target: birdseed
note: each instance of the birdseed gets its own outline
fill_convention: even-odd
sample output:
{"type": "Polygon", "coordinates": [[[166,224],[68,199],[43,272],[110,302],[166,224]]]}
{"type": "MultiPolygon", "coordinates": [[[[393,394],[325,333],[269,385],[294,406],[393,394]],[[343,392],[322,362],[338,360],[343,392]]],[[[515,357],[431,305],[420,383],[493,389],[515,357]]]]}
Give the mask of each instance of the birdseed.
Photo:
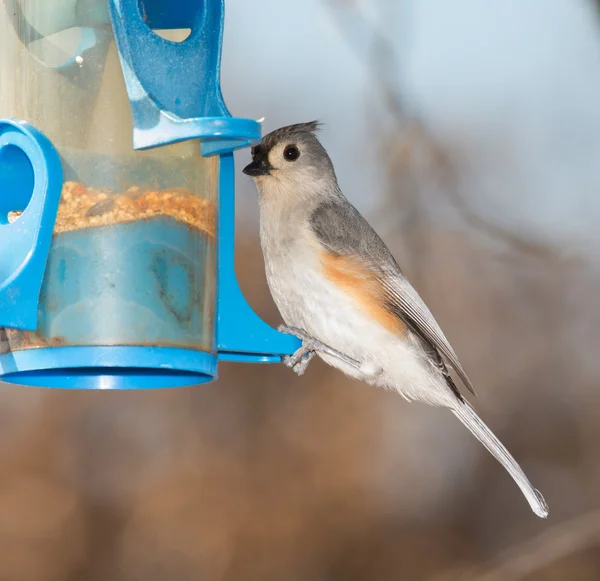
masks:
{"type": "MultiPolygon", "coordinates": [[[[135,186],[120,194],[88,187],[76,182],[64,182],[54,229],[54,236],[66,232],[140,221],[160,217],[171,217],[191,227],[202,231],[214,238],[215,232],[215,204],[182,188],[177,188],[155,191],[147,191],[135,186]]],[[[22,212],[10,212],[7,219],[12,223],[20,216],[22,212]]]]}

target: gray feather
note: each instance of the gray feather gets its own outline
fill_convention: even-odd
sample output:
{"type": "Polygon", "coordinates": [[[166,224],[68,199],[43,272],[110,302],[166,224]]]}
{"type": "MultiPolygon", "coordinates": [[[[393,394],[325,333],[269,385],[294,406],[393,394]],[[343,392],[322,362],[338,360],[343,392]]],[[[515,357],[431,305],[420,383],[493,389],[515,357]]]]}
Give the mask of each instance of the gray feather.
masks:
{"type": "Polygon", "coordinates": [[[533,487],[523,471],[505,447],[491,431],[466,401],[451,410],[455,415],[500,463],[511,476],[519,487],[536,515],[545,519],[549,513],[549,508],[540,492],[533,487]]]}
{"type": "Polygon", "coordinates": [[[268,152],[274,146],[283,141],[299,137],[305,137],[308,135],[314,135],[320,128],[322,124],[316,120],[310,122],[300,123],[279,128],[268,134],[262,139],[260,144],[252,148],[252,152],[253,156],[261,152],[268,152]]]}
{"type": "Polygon", "coordinates": [[[456,372],[467,389],[475,395],[474,389],[456,354],[429,309],[403,274],[392,254],[378,235],[363,217],[341,194],[322,202],[313,211],[310,222],[313,231],[321,243],[331,252],[341,256],[359,258],[377,279],[387,294],[386,308],[404,322],[428,344],[442,355],[456,372]]]}

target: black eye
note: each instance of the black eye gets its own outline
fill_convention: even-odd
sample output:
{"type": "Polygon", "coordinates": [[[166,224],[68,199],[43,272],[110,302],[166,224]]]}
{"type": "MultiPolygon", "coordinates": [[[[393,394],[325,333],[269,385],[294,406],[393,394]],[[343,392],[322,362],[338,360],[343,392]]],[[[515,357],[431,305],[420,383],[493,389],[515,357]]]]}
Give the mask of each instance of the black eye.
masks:
{"type": "Polygon", "coordinates": [[[288,161],[293,161],[297,160],[300,156],[300,152],[298,148],[294,145],[288,145],[285,149],[283,154],[285,159],[288,161]]]}

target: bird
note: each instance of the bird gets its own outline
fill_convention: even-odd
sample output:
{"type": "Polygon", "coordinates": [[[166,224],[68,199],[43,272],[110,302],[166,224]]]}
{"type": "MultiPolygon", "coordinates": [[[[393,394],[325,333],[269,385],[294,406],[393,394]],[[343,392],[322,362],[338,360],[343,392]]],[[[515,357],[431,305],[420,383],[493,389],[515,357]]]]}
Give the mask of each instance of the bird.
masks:
{"type": "Polygon", "coordinates": [[[281,127],[265,135],[251,150],[252,160],[242,171],[254,180],[258,193],[260,224],[260,240],[269,290],[284,322],[277,330],[297,337],[302,344],[294,354],[283,357],[283,362],[301,376],[315,355],[352,378],[398,393],[406,399],[449,409],[500,463],[516,482],[535,515],[546,519],[550,510],[541,493],[534,488],[519,465],[462,394],[451,375],[452,369],[465,388],[475,395],[473,386],[457,356],[433,315],[406,277],[391,252],[373,228],[341,191],[332,161],[317,135],[322,123],[313,121],[281,127]]]}

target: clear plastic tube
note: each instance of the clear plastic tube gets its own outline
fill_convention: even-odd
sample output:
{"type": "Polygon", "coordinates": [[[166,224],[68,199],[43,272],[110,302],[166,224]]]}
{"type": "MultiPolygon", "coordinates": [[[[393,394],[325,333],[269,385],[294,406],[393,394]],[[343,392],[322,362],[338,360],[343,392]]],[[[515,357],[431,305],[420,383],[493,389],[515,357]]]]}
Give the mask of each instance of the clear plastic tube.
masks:
{"type": "MultiPolygon", "coordinates": [[[[102,1],[75,2],[66,0],[8,0],[0,4],[0,117],[14,117],[32,123],[50,138],[61,156],[65,179],[50,255],[40,298],[37,332],[7,331],[11,350],[68,345],[153,345],[183,347],[214,353],[216,282],[215,236],[218,157],[202,158],[197,140],[140,152],[132,151],[132,123],[129,104],[111,27],[102,1]],[[77,8],[84,3],[85,13],[77,8]]],[[[168,31],[170,40],[184,39],[186,31],[168,31]]],[[[11,212],[7,219],[18,220],[19,213],[11,212]]]]}

